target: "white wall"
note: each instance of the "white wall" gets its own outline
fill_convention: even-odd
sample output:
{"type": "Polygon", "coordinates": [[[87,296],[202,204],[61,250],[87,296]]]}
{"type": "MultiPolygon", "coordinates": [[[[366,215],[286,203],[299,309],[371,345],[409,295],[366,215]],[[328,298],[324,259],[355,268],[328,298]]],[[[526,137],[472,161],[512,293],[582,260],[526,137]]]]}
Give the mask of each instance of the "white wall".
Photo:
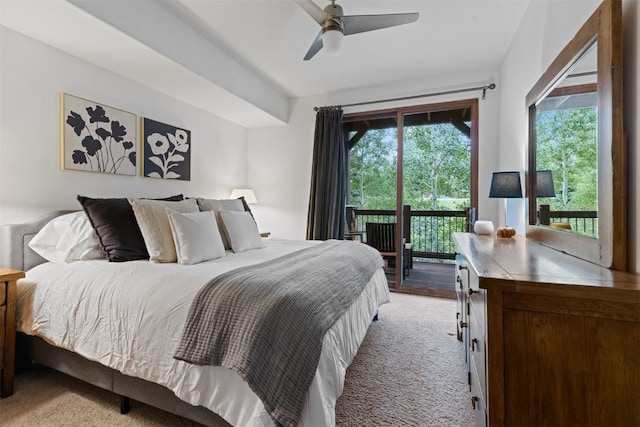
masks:
{"type": "MultiPolygon", "coordinates": [[[[543,0],[531,2],[501,67],[500,73],[502,85],[500,104],[500,167],[525,169],[525,152],[527,145],[527,125],[525,99],[526,95],[559,52],[575,34],[584,22],[600,4],[600,0],[585,0],[578,2],[570,0],[543,0]]],[[[640,14],[637,0],[623,0],[624,61],[625,127],[628,134],[629,158],[629,225],[630,269],[635,272],[640,271],[640,255],[637,248],[640,237],[638,217],[640,213],[640,199],[637,194],[640,188],[640,154],[637,147],[640,122],[638,105],[639,55],[638,32],[637,28],[640,14]]],[[[524,200],[520,207],[522,211],[520,229],[524,229],[524,200]]]]}
{"type": "MultiPolygon", "coordinates": [[[[291,101],[288,126],[250,129],[248,133],[248,184],[255,189],[259,204],[252,208],[256,214],[260,229],[271,231],[276,237],[305,238],[312,158],[315,118],[314,106],[333,105],[392,98],[425,93],[437,92],[464,87],[477,87],[494,80],[497,72],[490,70],[421,81],[403,81],[391,86],[372,87],[329,95],[296,99],[291,101]]],[[[491,172],[497,170],[498,112],[498,103],[500,96],[500,82],[496,81],[498,89],[487,91],[486,99],[479,102],[479,143],[480,147],[479,172],[479,218],[498,221],[498,201],[487,197],[490,182],[491,172]]],[[[426,104],[482,97],[481,91],[426,98],[416,100],[345,108],[345,113],[376,110],[408,105],[426,104]]]]}
{"type": "Polygon", "coordinates": [[[76,209],[80,207],[76,199],[77,194],[98,197],[149,196],[166,196],[179,193],[194,196],[225,198],[229,196],[231,188],[243,184],[246,176],[246,153],[247,133],[246,129],[98,67],[43,44],[4,27],[0,27],[0,93],[0,224],[24,222],[31,220],[52,209],[76,209]],[[183,126],[192,132],[192,152],[191,181],[164,180],[129,176],[119,176],[78,171],[60,170],[60,92],[65,92],[176,126],[183,126]]]}

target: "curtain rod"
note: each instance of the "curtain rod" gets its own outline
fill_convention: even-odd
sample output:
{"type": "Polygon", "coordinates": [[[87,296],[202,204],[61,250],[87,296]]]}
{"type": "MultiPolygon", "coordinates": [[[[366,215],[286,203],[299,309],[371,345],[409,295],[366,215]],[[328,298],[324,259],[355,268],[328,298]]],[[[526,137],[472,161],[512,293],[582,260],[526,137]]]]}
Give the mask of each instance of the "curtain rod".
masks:
{"type": "Polygon", "coordinates": [[[314,111],[318,111],[322,109],[340,108],[358,106],[381,103],[409,100],[419,98],[443,95],[453,94],[472,91],[483,90],[482,99],[485,99],[487,89],[495,90],[496,84],[492,83],[487,85],[469,88],[460,89],[424,94],[402,97],[371,101],[367,101],[355,103],[340,105],[318,107],[314,107],[314,111]]]}

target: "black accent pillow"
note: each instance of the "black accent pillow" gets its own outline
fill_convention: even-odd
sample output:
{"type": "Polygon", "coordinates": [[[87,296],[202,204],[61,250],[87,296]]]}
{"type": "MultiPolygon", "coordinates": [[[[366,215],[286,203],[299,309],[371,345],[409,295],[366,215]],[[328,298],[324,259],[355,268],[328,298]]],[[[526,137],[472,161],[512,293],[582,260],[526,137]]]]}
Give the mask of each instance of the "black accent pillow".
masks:
{"type": "MultiPolygon", "coordinates": [[[[135,217],[134,211],[126,198],[91,198],[78,195],[77,198],[88,217],[97,235],[103,251],[110,262],[122,262],[149,258],[143,237],[135,217]]],[[[183,195],[176,195],[171,197],[153,200],[178,201],[184,200],[183,195]]]]}
{"type": "Polygon", "coordinates": [[[252,213],[249,206],[244,197],[245,196],[239,196],[241,197],[237,198],[241,200],[245,211],[250,213],[251,216],[254,220],[255,223],[255,218],[252,213]]]}

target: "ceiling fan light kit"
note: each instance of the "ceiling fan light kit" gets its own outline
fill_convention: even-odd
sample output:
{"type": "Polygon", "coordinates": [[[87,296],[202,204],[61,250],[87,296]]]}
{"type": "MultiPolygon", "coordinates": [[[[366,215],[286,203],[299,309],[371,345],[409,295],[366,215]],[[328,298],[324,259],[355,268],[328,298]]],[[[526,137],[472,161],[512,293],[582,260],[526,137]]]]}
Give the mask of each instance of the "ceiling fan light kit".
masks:
{"type": "Polygon", "coordinates": [[[337,55],[341,48],[344,35],[341,31],[335,30],[327,30],[323,32],[322,40],[325,51],[329,55],[337,55]]]}
{"type": "Polygon", "coordinates": [[[307,61],[314,57],[323,47],[328,54],[336,55],[340,50],[344,36],[415,22],[420,17],[418,13],[387,14],[375,15],[358,15],[344,16],[342,7],[335,4],[335,0],[330,0],[331,4],[322,9],[310,0],[295,0],[322,28],[303,59],[307,61]]]}

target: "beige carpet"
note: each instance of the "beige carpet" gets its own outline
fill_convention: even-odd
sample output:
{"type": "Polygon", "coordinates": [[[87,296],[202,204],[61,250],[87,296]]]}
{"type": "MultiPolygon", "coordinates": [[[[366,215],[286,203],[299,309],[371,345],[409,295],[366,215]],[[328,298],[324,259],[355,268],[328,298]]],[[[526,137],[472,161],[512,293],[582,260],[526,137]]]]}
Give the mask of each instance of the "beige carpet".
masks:
{"type": "Polygon", "coordinates": [[[345,426],[475,426],[474,415],[472,410],[466,377],[463,346],[456,338],[455,300],[393,293],[392,302],[379,308],[380,320],[372,323],[361,347],[347,373],[345,388],[336,408],[337,425],[345,426]]]}
{"type": "MultiPolygon", "coordinates": [[[[336,414],[338,426],[474,426],[464,368],[463,346],[455,338],[455,301],[394,293],[391,303],[380,308],[380,321],[373,322],[352,365],[348,370],[344,392],[337,404],[336,414]]],[[[126,415],[119,414],[119,399],[112,394],[46,368],[40,367],[16,377],[15,393],[12,397],[0,400],[0,425],[8,427],[21,426],[193,426],[197,424],[133,401],[130,413],[126,415]]]]}

